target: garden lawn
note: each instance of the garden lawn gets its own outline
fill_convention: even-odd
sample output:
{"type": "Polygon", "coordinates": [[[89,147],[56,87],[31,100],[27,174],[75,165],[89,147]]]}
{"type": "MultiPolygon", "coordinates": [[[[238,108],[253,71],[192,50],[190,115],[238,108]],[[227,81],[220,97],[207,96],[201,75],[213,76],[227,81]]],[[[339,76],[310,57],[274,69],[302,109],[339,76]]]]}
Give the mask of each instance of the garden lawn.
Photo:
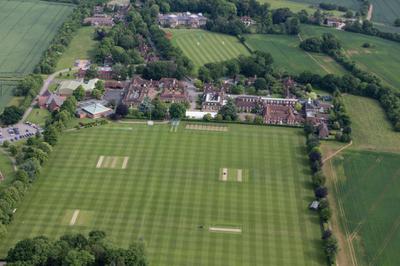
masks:
{"type": "Polygon", "coordinates": [[[274,59],[274,63],[277,67],[287,71],[293,74],[297,74],[306,71],[311,71],[318,74],[323,75],[330,73],[340,75],[345,73],[344,69],[330,58],[330,57],[318,54],[308,53],[299,48],[300,41],[296,36],[278,35],[272,35],[250,34],[245,36],[246,42],[251,49],[270,53],[274,59]]]}
{"type": "Polygon", "coordinates": [[[32,123],[42,126],[44,126],[47,119],[50,118],[51,114],[50,113],[47,109],[35,108],[34,108],[29,115],[26,120],[32,123]]]}
{"type": "Polygon", "coordinates": [[[346,52],[347,56],[356,62],[358,66],[369,72],[374,74],[381,78],[384,83],[400,91],[400,77],[398,70],[400,67],[400,43],[395,42],[376,37],[336,30],[331,28],[306,25],[303,25],[301,34],[304,39],[313,36],[320,36],[326,32],[332,33],[340,39],[346,52]],[[373,46],[370,48],[364,48],[361,46],[365,43],[369,43],[373,46]]]}
{"type": "Polygon", "coordinates": [[[79,29],[73,38],[71,42],[66,50],[63,54],[58,62],[56,69],[60,70],[73,67],[76,60],[79,59],[85,59],[89,60],[93,58],[93,53],[99,43],[93,39],[94,35],[94,28],[87,26],[79,29]]]}
{"type": "Polygon", "coordinates": [[[65,4],[59,4],[32,0],[24,1],[16,0],[12,1],[0,0],[0,76],[17,76],[26,74],[32,72],[39,61],[42,55],[54,37],[59,27],[73,10],[73,6],[65,4]]]}
{"type": "Polygon", "coordinates": [[[320,265],[325,264],[317,214],[308,210],[308,205],[313,198],[310,182],[310,172],[304,144],[305,140],[302,130],[291,128],[222,124],[228,131],[220,132],[185,129],[185,123],[181,123],[176,132],[171,132],[171,125],[155,125],[114,123],[105,126],[66,132],[61,138],[50,157],[39,178],[18,208],[7,235],[0,243],[1,257],[19,240],[39,235],[45,235],[54,238],[68,232],[86,233],[94,229],[104,230],[114,243],[124,246],[139,240],[145,242],[150,263],[156,265],[320,265]],[[241,230],[241,232],[210,232],[210,227],[241,230]],[[241,168],[243,176],[242,183],[231,177],[241,168]],[[229,169],[227,181],[220,180],[224,168],[229,169]],[[72,216],[78,209],[80,214],[71,226],[72,216]]]}
{"type": "Polygon", "coordinates": [[[165,31],[172,34],[172,43],[180,48],[186,56],[190,58],[197,69],[207,63],[214,62],[218,62],[230,59],[236,58],[240,55],[249,55],[250,53],[243,44],[241,44],[237,38],[233,36],[196,29],[165,29],[165,31]]]}

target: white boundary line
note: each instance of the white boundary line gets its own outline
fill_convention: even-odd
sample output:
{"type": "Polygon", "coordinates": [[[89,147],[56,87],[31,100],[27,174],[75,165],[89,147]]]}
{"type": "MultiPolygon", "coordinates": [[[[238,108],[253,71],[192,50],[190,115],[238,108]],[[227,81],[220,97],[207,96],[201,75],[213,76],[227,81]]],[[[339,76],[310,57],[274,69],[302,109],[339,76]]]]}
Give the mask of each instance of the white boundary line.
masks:
{"type": "Polygon", "coordinates": [[[237,172],[237,180],[238,182],[242,182],[242,169],[238,169],[237,172]]]}
{"type": "Polygon", "coordinates": [[[222,180],[223,181],[227,181],[228,177],[228,169],[227,168],[223,168],[222,173],[221,181],[222,180]]]}

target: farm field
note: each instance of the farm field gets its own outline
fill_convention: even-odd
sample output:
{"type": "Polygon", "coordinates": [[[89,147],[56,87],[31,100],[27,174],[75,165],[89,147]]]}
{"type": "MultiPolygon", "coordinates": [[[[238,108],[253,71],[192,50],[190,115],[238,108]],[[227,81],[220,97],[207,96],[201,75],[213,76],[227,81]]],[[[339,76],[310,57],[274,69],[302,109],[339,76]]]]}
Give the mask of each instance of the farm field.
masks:
{"type": "Polygon", "coordinates": [[[316,54],[307,54],[301,49],[299,47],[300,42],[298,38],[293,36],[277,35],[265,35],[251,34],[246,36],[246,42],[251,49],[258,50],[271,53],[273,57],[275,66],[294,74],[306,71],[311,71],[318,74],[323,75],[330,73],[340,75],[345,73],[344,69],[330,58],[327,56],[316,54]]]}
{"type": "Polygon", "coordinates": [[[394,131],[383,110],[377,101],[368,98],[350,95],[347,95],[343,97],[348,112],[352,120],[352,124],[354,143],[353,147],[360,149],[385,151],[394,152],[400,152],[400,133],[394,131]]]}
{"type": "MultiPolygon", "coordinates": [[[[400,244],[399,221],[400,213],[393,209],[393,205],[398,203],[400,172],[400,134],[393,130],[378,102],[364,97],[349,95],[344,95],[344,101],[348,112],[352,120],[353,144],[343,152],[339,154],[325,164],[324,169],[329,181],[329,187],[334,193],[334,199],[337,207],[336,214],[339,219],[339,224],[343,233],[342,252],[346,253],[348,261],[339,261],[340,265],[351,264],[351,258],[356,259],[359,265],[395,265],[398,258],[396,251],[400,244]]],[[[325,153],[340,148],[335,147],[329,142],[324,142],[322,147],[325,153]]],[[[339,255],[339,260],[344,258],[339,255]]]]}
{"type": "MultiPolygon", "coordinates": [[[[309,14],[313,14],[316,10],[317,12],[319,2],[315,4],[297,1],[289,0],[260,0],[259,2],[264,3],[264,2],[269,3],[272,9],[284,8],[288,8],[293,12],[298,12],[302,10],[306,10],[309,14]]],[[[343,15],[343,12],[337,11],[329,11],[328,13],[333,14],[331,15],[339,16],[343,15]]]]}
{"type": "Polygon", "coordinates": [[[72,67],[74,66],[75,60],[80,59],[92,59],[93,55],[93,52],[96,47],[98,43],[97,41],[93,39],[94,31],[94,27],[83,27],[79,29],[66,50],[60,58],[57,65],[56,70],[60,70],[72,67]]]}
{"type": "Polygon", "coordinates": [[[60,26],[73,9],[72,5],[50,3],[46,2],[32,0],[24,1],[17,0],[13,1],[0,0],[0,34],[1,38],[0,43],[0,76],[6,76],[23,75],[32,72],[46,48],[50,43],[60,26]]]}
{"type": "Polygon", "coordinates": [[[342,226],[348,233],[347,239],[351,242],[355,250],[355,256],[359,265],[396,265],[398,262],[398,251],[400,247],[400,210],[396,207],[400,199],[399,193],[400,181],[400,168],[399,164],[400,158],[399,154],[369,152],[367,151],[346,151],[342,156],[336,157],[333,163],[336,170],[336,186],[335,197],[339,199],[343,210],[340,216],[342,226]]]}
{"type": "Polygon", "coordinates": [[[400,76],[397,71],[400,67],[400,44],[398,43],[371,36],[341,31],[325,27],[310,26],[302,25],[302,37],[305,38],[313,36],[320,36],[325,32],[329,32],[335,35],[341,40],[347,55],[356,62],[359,66],[381,78],[383,82],[392,87],[398,89],[400,88],[400,76]],[[373,46],[367,49],[362,47],[362,45],[367,42],[373,46]]]}
{"type": "Polygon", "coordinates": [[[166,32],[172,33],[172,43],[182,49],[183,53],[192,60],[192,61],[197,69],[207,63],[222,61],[238,57],[240,55],[248,55],[250,54],[243,44],[241,44],[237,38],[232,36],[198,29],[198,30],[193,29],[189,30],[185,29],[165,29],[166,32]]]}
{"type": "Polygon", "coordinates": [[[353,10],[358,10],[360,5],[360,4],[358,0],[337,0],[333,1],[329,0],[289,0],[291,1],[304,4],[309,4],[318,6],[321,2],[326,3],[333,3],[339,6],[344,6],[349,8],[353,10]]]}
{"type": "Polygon", "coordinates": [[[187,129],[183,122],[173,131],[169,125],[156,124],[152,128],[146,125],[114,123],[106,126],[67,132],[62,136],[42,174],[19,207],[6,236],[0,243],[1,258],[17,240],[37,235],[47,235],[54,238],[66,232],[88,232],[93,229],[105,230],[113,242],[126,246],[139,239],[145,242],[151,265],[321,265],[325,262],[321,247],[320,232],[317,214],[308,210],[308,205],[314,196],[309,185],[310,176],[304,144],[305,140],[301,129],[221,124],[227,131],[214,131],[187,129]]]}
{"type": "Polygon", "coordinates": [[[400,18],[400,1],[396,0],[372,0],[370,1],[373,5],[373,12],[372,21],[386,24],[387,25],[393,25],[395,19],[400,18]]]}

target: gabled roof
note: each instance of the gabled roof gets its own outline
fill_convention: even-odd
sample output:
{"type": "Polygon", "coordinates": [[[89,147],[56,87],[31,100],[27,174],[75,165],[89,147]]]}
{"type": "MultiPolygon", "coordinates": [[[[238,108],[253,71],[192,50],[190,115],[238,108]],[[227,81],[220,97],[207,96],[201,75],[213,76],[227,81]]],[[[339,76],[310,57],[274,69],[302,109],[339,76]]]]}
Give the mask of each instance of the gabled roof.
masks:
{"type": "Polygon", "coordinates": [[[99,103],[95,103],[90,105],[89,105],[82,108],[84,111],[93,115],[100,114],[106,112],[111,111],[111,109],[106,107],[99,103]]]}

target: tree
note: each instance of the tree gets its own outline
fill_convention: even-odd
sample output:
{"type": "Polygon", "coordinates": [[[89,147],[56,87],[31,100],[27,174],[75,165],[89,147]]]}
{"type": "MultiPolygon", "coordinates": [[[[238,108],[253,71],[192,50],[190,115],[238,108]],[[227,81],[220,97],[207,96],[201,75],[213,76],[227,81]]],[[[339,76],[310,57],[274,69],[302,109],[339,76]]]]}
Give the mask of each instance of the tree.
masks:
{"type": "Polygon", "coordinates": [[[93,64],[91,65],[90,66],[88,70],[87,68],[85,75],[85,79],[88,80],[95,78],[98,76],[97,65],[93,64]]]}
{"type": "Polygon", "coordinates": [[[158,120],[162,120],[166,117],[168,109],[165,103],[161,101],[160,100],[159,98],[155,98],[152,102],[153,110],[152,108],[151,114],[153,119],[158,120]]]}
{"type": "Polygon", "coordinates": [[[9,263],[16,262],[21,261],[19,262],[24,262],[28,265],[45,265],[48,258],[51,253],[51,241],[45,237],[41,236],[36,238],[23,240],[17,243],[14,248],[10,249],[5,260],[9,263]]]}
{"type": "Polygon", "coordinates": [[[116,108],[115,113],[121,117],[124,117],[128,115],[129,113],[129,107],[127,105],[120,103],[122,104],[118,104],[116,108]]]}
{"type": "Polygon", "coordinates": [[[82,101],[85,97],[85,91],[82,85],[80,85],[73,91],[73,95],[77,101],[82,101]]]}
{"type": "Polygon", "coordinates": [[[185,117],[186,113],[186,108],[183,104],[179,103],[174,103],[170,105],[169,111],[170,117],[173,119],[181,119],[185,117]]]}
{"type": "Polygon", "coordinates": [[[320,147],[316,147],[312,148],[309,154],[309,159],[312,161],[321,161],[322,159],[322,154],[319,148],[320,147]]]}
{"type": "Polygon", "coordinates": [[[87,251],[85,250],[79,250],[81,251],[75,250],[70,250],[67,255],[65,259],[65,261],[66,265],[75,266],[79,266],[92,265],[95,261],[95,257],[87,251]]]}
{"type": "Polygon", "coordinates": [[[212,115],[209,113],[208,113],[204,115],[203,118],[204,121],[209,122],[212,120],[212,115]]]}
{"type": "Polygon", "coordinates": [[[219,110],[218,114],[220,114],[224,120],[232,121],[237,120],[238,117],[237,112],[236,106],[233,100],[234,99],[229,98],[227,101],[227,103],[219,110]]]}
{"type": "Polygon", "coordinates": [[[7,108],[6,106],[0,117],[1,121],[6,125],[9,125],[17,123],[22,117],[24,113],[24,111],[23,109],[16,106],[8,106],[7,108]]]}
{"type": "Polygon", "coordinates": [[[19,168],[27,173],[30,179],[30,180],[34,180],[36,176],[40,173],[41,168],[39,160],[35,158],[30,158],[25,161],[25,162],[21,164],[19,168]]]}
{"type": "Polygon", "coordinates": [[[316,188],[314,192],[315,192],[315,196],[320,199],[321,198],[325,198],[327,196],[328,192],[327,188],[323,186],[320,186],[316,188]]]}
{"type": "Polygon", "coordinates": [[[394,22],[394,26],[396,27],[400,27],[400,18],[397,18],[394,22]]]}
{"type": "Polygon", "coordinates": [[[45,141],[51,145],[53,146],[57,143],[58,139],[59,132],[58,131],[54,125],[50,125],[46,127],[44,132],[43,133],[44,141],[45,141]]]}
{"type": "Polygon", "coordinates": [[[335,239],[333,235],[331,235],[331,236],[324,240],[324,249],[329,261],[331,265],[334,264],[335,264],[336,255],[338,251],[338,247],[337,240],[335,239]]]}
{"type": "Polygon", "coordinates": [[[260,125],[264,124],[264,120],[262,116],[256,115],[254,118],[253,123],[259,125],[260,125]]]}
{"type": "Polygon", "coordinates": [[[254,83],[254,86],[257,91],[259,90],[263,90],[267,88],[267,83],[265,79],[263,78],[257,78],[254,83]]]}

